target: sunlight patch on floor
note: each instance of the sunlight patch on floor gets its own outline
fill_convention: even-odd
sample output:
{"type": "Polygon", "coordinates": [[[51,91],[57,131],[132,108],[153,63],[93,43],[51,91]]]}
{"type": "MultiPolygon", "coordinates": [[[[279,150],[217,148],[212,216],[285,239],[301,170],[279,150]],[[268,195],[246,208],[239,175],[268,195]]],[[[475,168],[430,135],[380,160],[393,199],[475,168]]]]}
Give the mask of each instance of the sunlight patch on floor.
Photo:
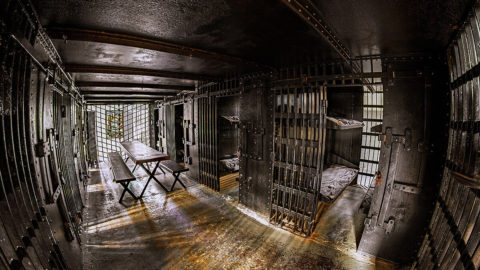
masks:
{"type": "Polygon", "coordinates": [[[93,192],[97,192],[104,191],[104,187],[102,183],[98,183],[100,184],[93,184],[87,185],[87,187],[86,192],[88,193],[93,192]]]}

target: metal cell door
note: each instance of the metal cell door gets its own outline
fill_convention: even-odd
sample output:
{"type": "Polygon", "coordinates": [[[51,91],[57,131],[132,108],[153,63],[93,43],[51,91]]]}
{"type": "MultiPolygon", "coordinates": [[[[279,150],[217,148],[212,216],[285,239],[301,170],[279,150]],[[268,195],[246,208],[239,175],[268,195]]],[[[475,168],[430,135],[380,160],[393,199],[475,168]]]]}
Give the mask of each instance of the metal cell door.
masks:
{"type": "Polygon", "coordinates": [[[65,218],[69,219],[71,228],[76,238],[80,243],[80,226],[83,203],[79,180],[76,175],[75,156],[74,158],[75,148],[75,136],[73,121],[75,117],[75,113],[73,109],[75,106],[74,101],[70,96],[58,94],[56,91],[53,95],[53,124],[54,128],[48,131],[49,139],[49,143],[51,148],[52,154],[51,164],[53,173],[56,174],[59,191],[64,202],[60,202],[61,207],[66,208],[67,213],[65,218]]]}
{"type": "Polygon", "coordinates": [[[156,145],[158,150],[165,153],[167,152],[167,148],[166,123],[166,106],[160,106],[157,111],[158,115],[157,127],[158,131],[158,138],[157,145],[156,145]]]}
{"type": "Polygon", "coordinates": [[[296,233],[306,236],[310,235],[314,228],[317,206],[319,199],[324,156],[324,146],[326,130],[325,120],[326,108],[326,88],[322,86],[288,86],[274,88],[274,117],[273,176],[271,198],[270,219],[271,223],[284,227],[296,233]]]}
{"type": "MultiPolygon", "coordinates": [[[[217,99],[213,96],[198,98],[198,115],[199,119],[198,130],[199,164],[199,175],[200,183],[205,185],[215,190],[219,191],[220,187],[219,179],[217,153],[217,99]]],[[[206,85],[199,87],[199,94],[206,94],[211,90],[210,88],[215,86],[206,85]]]]}
{"type": "Polygon", "coordinates": [[[271,176],[271,161],[272,141],[269,134],[272,134],[273,125],[270,125],[273,115],[273,95],[270,89],[270,78],[263,76],[242,80],[243,92],[240,98],[240,124],[241,138],[239,143],[239,147],[241,152],[239,176],[239,202],[252,209],[264,215],[269,215],[270,208],[271,176]]]}
{"type": "MultiPolygon", "coordinates": [[[[431,129],[430,122],[431,101],[433,88],[431,67],[434,63],[425,62],[421,59],[406,61],[385,61],[383,72],[389,76],[388,82],[384,82],[383,88],[389,90],[384,92],[384,102],[391,105],[385,107],[382,133],[378,138],[381,144],[379,168],[370,207],[358,248],[359,251],[401,263],[409,263],[410,258],[416,253],[423,230],[427,224],[428,212],[432,205],[434,192],[425,183],[429,180],[427,169],[432,167],[426,163],[429,153],[433,153],[429,142],[431,129]]],[[[443,117],[437,114],[437,118],[443,117]]]]}

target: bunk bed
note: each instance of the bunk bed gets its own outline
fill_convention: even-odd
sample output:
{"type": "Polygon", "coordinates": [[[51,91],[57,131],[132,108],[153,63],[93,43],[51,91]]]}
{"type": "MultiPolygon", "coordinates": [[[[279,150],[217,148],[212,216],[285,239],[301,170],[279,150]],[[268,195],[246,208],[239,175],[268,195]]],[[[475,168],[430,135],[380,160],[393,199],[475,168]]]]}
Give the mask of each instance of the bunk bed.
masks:
{"type": "MultiPolygon", "coordinates": [[[[333,203],[340,195],[343,191],[348,186],[355,180],[358,174],[358,165],[344,157],[336,153],[331,149],[327,154],[327,158],[326,162],[327,168],[323,171],[320,191],[323,202],[333,203]]],[[[327,122],[327,129],[330,130],[341,133],[345,131],[353,132],[357,129],[359,133],[364,126],[361,121],[356,120],[330,116],[326,116],[327,122]]],[[[331,136],[335,136],[333,133],[331,136]]]]}
{"type": "Polygon", "coordinates": [[[339,165],[332,165],[322,172],[322,179],[320,192],[324,201],[329,202],[333,202],[341,193],[344,189],[354,181],[358,173],[358,169],[348,167],[339,165]]]}
{"type": "Polygon", "coordinates": [[[341,118],[337,118],[330,116],[325,116],[328,121],[327,128],[332,129],[338,129],[342,130],[347,129],[352,129],[361,128],[363,127],[363,123],[359,121],[350,119],[341,118]]]}
{"type": "Polygon", "coordinates": [[[225,173],[234,173],[239,171],[239,159],[237,156],[233,155],[229,155],[227,156],[222,157],[219,159],[220,169],[221,175],[225,173]]]}
{"type": "Polygon", "coordinates": [[[238,186],[239,164],[238,152],[239,142],[239,101],[238,97],[223,97],[218,103],[218,130],[219,134],[218,149],[218,171],[220,191],[226,191],[238,186]]]}

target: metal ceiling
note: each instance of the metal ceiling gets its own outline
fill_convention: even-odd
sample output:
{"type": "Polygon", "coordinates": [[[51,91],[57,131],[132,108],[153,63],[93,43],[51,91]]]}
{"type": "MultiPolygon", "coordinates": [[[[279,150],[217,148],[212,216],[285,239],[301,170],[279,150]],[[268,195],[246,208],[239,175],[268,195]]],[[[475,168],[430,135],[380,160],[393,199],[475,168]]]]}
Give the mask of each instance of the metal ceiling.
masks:
{"type": "Polygon", "coordinates": [[[469,0],[456,0],[452,1],[438,0],[369,0],[365,1],[349,0],[330,1],[320,0],[312,0],[322,13],[323,17],[333,26],[340,40],[356,55],[387,54],[426,53],[439,52],[443,55],[452,32],[458,28],[457,23],[463,21],[462,16],[468,8],[475,1],[469,0]]]}
{"type": "MultiPolygon", "coordinates": [[[[446,1],[434,0],[383,1],[379,0],[356,1],[352,0],[327,1],[323,0],[233,1],[212,0],[206,1],[181,0],[171,1],[136,0],[90,1],[58,0],[37,0],[35,4],[41,19],[60,54],[68,71],[72,73],[76,81],[186,85],[193,87],[195,80],[212,79],[230,72],[256,71],[267,66],[275,67],[295,61],[306,55],[323,59],[378,54],[399,54],[425,52],[433,52],[444,48],[471,0],[446,1]]],[[[82,90],[93,91],[92,87],[83,87],[82,90]]]]}

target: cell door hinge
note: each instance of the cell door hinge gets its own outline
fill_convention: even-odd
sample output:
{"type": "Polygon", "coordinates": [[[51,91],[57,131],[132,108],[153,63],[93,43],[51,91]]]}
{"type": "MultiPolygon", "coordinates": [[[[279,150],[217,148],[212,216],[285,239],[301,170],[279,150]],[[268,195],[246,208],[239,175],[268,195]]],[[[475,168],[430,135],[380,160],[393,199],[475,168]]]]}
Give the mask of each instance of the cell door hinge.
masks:
{"type": "Polygon", "coordinates": [[[408,128],[405,129],[405,131],[404,135],[394,134],[392,133],[392,129],[391,127],[387,127],[384,134],[380,134],[379,136],[379,140],[383,142],[386,148],[390,148],[391,147],[393,143],[399,143],[404,145],[404,149],[407,151],[411,151],[412,139],[411,130],[408,128]]]}
{"type": "Polygon", "coordinates": [[[377,223],[378,217],[377,215],[374,215],[369,218],[367,218],[365,219],[364,224],[367,229],[367,230],[371,231],[375,228],[377,223]]]}
{"type": "Polygon", "coordinates": [[[395,223],[393,218],[391,218],[387,221],[389,222],[386,222],[385,227],[385,233],[388,234],[392,233],[393,232],[395,223]]]}

